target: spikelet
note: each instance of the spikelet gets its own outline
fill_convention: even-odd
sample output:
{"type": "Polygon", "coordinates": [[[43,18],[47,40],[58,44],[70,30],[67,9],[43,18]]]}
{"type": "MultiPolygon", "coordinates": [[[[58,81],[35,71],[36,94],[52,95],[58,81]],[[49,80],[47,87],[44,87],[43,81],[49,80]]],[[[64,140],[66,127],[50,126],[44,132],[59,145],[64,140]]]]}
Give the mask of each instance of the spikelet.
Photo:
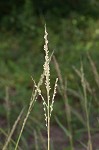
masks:
{"type": "Polygon", "coordinates": [[[50,105],[50,118],[53,110],[53,106],[56,93],[57,84],[58,80],[58,78],[56,78],[54,89],[53,95],[52,98],[52,103],[50,105]]]}

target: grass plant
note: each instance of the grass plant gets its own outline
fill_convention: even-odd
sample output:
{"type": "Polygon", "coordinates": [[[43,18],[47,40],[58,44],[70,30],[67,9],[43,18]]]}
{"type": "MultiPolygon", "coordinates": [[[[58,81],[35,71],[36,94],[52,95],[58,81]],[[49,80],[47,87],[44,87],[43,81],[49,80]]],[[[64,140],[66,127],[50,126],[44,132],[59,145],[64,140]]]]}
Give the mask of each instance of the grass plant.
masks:
{"type": "Polygon", "coordinates": [[[28,118],[30,114],[35,102],[37,98],[38,93],[41,97],[43,101],[44,112],[46,124],[47,129],[48,141],[47,145],[47,149],[50,150],[50,120],[53,109],[54,100],[56,92],[57,82],[58,82],[58,78],[56,78],[55,87],[54,85],[54,90],[53,95],[51,100],[50,95],[50,88],[51,90],[50,83],[50,65],[49,67],[50,60],[48,46],[48,40],[47,38],[48,34],[46,28],[46,24],[45,27],[45,33],[44,37],[45,41],[44,49],[45,53],[45,58],[44,69],[43,74],[42,74],[38,84],[37,86],[36,83],[34,79],[33,80],[33,76],[32,79],[34,83],[35,89],[33,93],[32,94],[31,100],[30,103],[28,110],[28,111],[24,120],[23,123],[18,139],[16,145],[15,150],[17,150],[20,139],[22,135],[22,133],[28,118]],[[45,77],[45,84],[47,95],[47,102],[44,98],[41,92],[40,87],[42,85],[44,77],[45,77]]]}
{"type": "Polygon", "coordinates": [[[57,82],[58,82],[58,78],[56,78],[55,87],[54,85],[54,90],[53,95],[51,100],[50,93],[51,88],[50,85],[50,65],[49,67],[50,60],[48,46],[48,41],[47,37],[48,35],[46,28],[46,24],[45,27],[45,37],[44,35],[45,43],[44,47],[45,55],[45,59],[44,68],[45,84],[46,91],[47,97],[47,102],[43,96],[41,91],[36,84],[34,80],[35,79],[33,79],[36,90],[37,88],[38,93],[41,97],[43,101],[44,114],[45,118],[45,119],[47,130],[48,139],[47,137],[48,142],[47,145],[47,149],[50,150],[50,121],[53,109],[54,100],[56,92],[57,82]]]}
{"type": "MultiPolygon", "coordinates": [[[[7,139],[2,149],[3,150],[7,150],[8,145],[10,142],[13,134],[15,130],[20,119],[22,115],[24,109],[23,109],[16,120],[11,130],[10,132],[9,130],[9,133],[7,137],[7,139]]],[[[17,143],[13,142],[15,146],[15,144],[17,143]]],[[[19,146],[18,148],[20,149],[19,146]]]]}

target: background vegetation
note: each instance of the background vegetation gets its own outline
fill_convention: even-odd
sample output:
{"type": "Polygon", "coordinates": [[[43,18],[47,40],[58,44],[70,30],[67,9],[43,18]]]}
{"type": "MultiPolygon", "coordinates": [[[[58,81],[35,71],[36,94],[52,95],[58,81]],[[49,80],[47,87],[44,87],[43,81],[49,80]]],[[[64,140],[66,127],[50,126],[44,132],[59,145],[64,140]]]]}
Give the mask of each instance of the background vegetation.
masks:
{"type": "MultiPolygon", "coordinates": [[[[3,144],[5,139],[5,134],[8,133],[20,112],[25,106],[24,114],[16,130],[16,134],[12,138],[16,141],[25,113],[26,114],[32,91],[33,83],[31,79],[31,75],[38,81],[42,72],[42,66],[44,62],[44,52],[43,48],[44,42],[43,35],[44,37],[44,25],[46,21],[49,37],[49,44],[50,54],[54,49],[54,54],[58,63],[60,67],[62,77],[65,84],[65,78],[67,81],[67,88],[66,93],[68,97],[69,104],[71,105],[72,115],[70,123],[71,123],[73,131],[73,137],[75,142],[84,135],[86,135],[85,132],[86,127],[84,125],[86,122],[83,112],[82,107],[83,91],[81,83],[81,79],[77,73],[80,69],[82,61],[84,67],[84,71],[86,79],[90,85],[91,92],[87,88],[88,98],[88,111],[90,107],[90,120],[92,131],[94,134],[98,127],[99,101],[98,102],[99,94],[98,90],[99,86],[98,64],[99,54],[99,0],[53,0],[41,0],[43,1],[35,0],[0,0],[0,110],[1,142],[1,148],[3,144]],[[90,58],[88,57],[88,53],[92,57],[90,58]]],[[[27,123],[26,128],[23,134],[21,143],[24,143],[22,149],[40,149],[40,141],[36,139],[44,132],[43,111],[40,98],[38,98],[38,104],[36,104],[27,123]],[[37,142],[39,143],[34,145],[32,141],[34,137],[35,144],[37,142]],[[30,147],[28,146],[30,142],[30,147]]],[[[52,126],[56,131],[57,127],[66,132],[65,137],[67,141],[68,133],[67,124],[65,110],[64,97],[60,96],[63,94],[58,91],[56,98],[52,120],[52,126]]],[[[51,65],[51,71],[52,87],[55,79],[58,76],[57,71],[55,68],[55,63],[52,58],[51,65]]],[[[9,150],[13,149],[13,144],[11,144],[9,150]]],[[[66,149],[67,145],[70,147],[69,144],[66,144],[64,149],[66,149]]],[[[46,89],[43,89],[44,94],[46,89]]]]}

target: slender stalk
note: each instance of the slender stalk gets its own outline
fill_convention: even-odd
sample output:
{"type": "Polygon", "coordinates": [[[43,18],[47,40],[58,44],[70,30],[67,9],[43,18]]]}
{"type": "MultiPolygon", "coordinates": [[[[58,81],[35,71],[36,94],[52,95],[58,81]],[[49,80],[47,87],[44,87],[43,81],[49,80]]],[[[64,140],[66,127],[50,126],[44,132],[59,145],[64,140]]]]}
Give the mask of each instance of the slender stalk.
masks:
{"type": "Polygon", "coordinates": [[[48,131],[47,129],[48,135],[48,150],[50,150],[50,122],[49,113],[49,109],[48,112],[48,131]]]}
{"type": "Polygon", "coordinates": [[[63,83],[64,81],[62,77],[58,62],[57,61],[55,57],[53,55],[53,58],[55,66],[58,76],[60,83],[60,89],[59,90],[61,95],[62,95],[64,102],[65,106],[65,110],[67,122],[68,129],[70,133],[69,139],[71,150],[74,150],[73,145],[73,139],[72,132],[71,119],[72,119],[71,116],[71,108],[69,103],[67,93],[66,95],[67,87],[67,82],[64,83],[66,84],[63,83]]]}
{"type": "Polygon", "coordinates": [[[68,128],[71,134],[70,134],[69,138],[71,149],[72,150],[74,150],[73,145],[73,139],[72,132],[71,119],[71,109],[69,104],[67,95],[66,94],[66,89],[64,89],[68,86],[65,85],[63,90],[63,94],[65,105],[65,110],[67,118],[67,122],[68,128]]]}
{"type": "Polygon", "coordinates": [[[87,97],[86,86],[85,81],[83,67],[82,63],[81,66],[81,68],[82,80],[81,79],[83,89],[84,97],[85,102],[84,100],[85,109],[86,117],[86,122],[88,133],[88,150],[92,150],[92,143],[90,129],[90,123],[89,118],[88,105],[87,100],[88,102],[87,97]]]}
{"type": "Polygon", "coordinates": [[[48,137],[48,150],[50,150],[50,102],[49,104],[50,100],[49,95],[49,90],[47,90],[48,103],[48,113],[47,111],[48,115],[48,123],[47,127],[48,127],[47,131],[48,137]]]}

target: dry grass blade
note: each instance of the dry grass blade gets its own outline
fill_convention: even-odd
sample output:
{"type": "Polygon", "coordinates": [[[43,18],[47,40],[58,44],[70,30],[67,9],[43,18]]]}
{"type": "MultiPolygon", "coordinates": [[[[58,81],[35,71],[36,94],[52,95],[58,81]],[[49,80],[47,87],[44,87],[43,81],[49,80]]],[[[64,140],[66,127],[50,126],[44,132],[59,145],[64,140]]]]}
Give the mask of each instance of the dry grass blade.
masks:
{"type": "Polygon", "coordinates": [[[67,88],[67,93],[75,98],[80,99],[78,100],[83,100],[83,98],[78,92],[73,89],[69,88],[67,88]]]}
{"type": "Polygon", "coordinates": [[[35,146],[35,150],[39,150],[39,146],[37,145],[39,145],[38,140],[38,138],[36,130],[34,130],[34,134],[35,146]]]}
{"type": "Polygon", "coordinates": [[[63,80],[59,66],[59,65],[55,57],[53,57],[54,62],[56,71],[57,72],[60,84],[60,86],[59,90],[61,95],[62,95],[64,102],[65,106],[65,110],[67,119],[68,129],[70,133],[71,136],[69,136],[70,146],[71,144],[71,150],[75,149],[73,147],[72,129],[71,122],[71,108],[68,101],[67,90],[67,80],[65,80],[65,84],[64,85],[63,80]]]}
{"type": "Polygon", "coordinates": [[[87,145],[86,145],[81,141],[78,140],[79,143],[86,149],[87,149],[87,145]]]}
{"type": "Polygon", "coordinates": [[[91,58],[89,54],[87,54],[89,60],[92,68],[92,71],[94,75],[97,86],[99,87],[99,73],[98,72],[95,64],[91,58]]]}
{"type": "Polygon", "coordinates": [[[84,104],[86,116],[86,122],[88,133],[88,150],[92,150],[92,142],[91,138],[90,125],[89,117],[88,106],[88,101],[87,97],[86,84],[85,78],[84,75],[83,66],[81,63],[81,81],[83,89],[84,99],[84,104]]]}
{"type": "Polygon", "coordinates": [[[41,140],[40,141],[42,142],[43,146],[43,150],[47,150],[46,141],[43,136],[41,132],[40,131],[39,129],[39,136],[41,140]]]}
{"type": "MultiPolygon", "coordinates": [[[[93,96],[95,101],[98,106],[99,106],[99,104],[98,100],[96,96],[89,83],[85,77],[86,90],[87,89],[89,93],[93,96]]],[[[81,80],[81,73],[77,68],[73,67],[73,68],[76,73],[80,78],[81,80]]]]}
{"type": "Polygon", "coordinates": [[[9,94],[9,89],[8,85],[5,89],[5,94],[6,92],[5,99],[5,104],[7,115],[7,124],[8,128],[7,126],[8,130],[8,135],[10,132],[10,113],[11,109],[10,111],[11,107],[10,109],[11,105],[10,107],[9,94]]]}
{"type": "Polygon", "coordinates": [[[65,126],[64,128],[64,126],[56,116],[55,119],[59,126],[64,132],[66,135],[66,137],[67,135],[70,139],[72,135],[71,134],[69,130],[68,129],[67,130],[65,126]]]}
{"type": "Polygon", "coordinates": [[[19,115],[13,126],[11,132],[10,130],[10,135],[9,133],[8,138],[4,145],[3,149],[1,150],[6,150],[9,143],[14,132],[19,121],[22,115],[24,108],[19,115]]]}
{"type": "MultiPolygon", "coordinates": [[[[8,138],[8,134],[1,128],[0,127],[0,132],[7,138],[8,138]]],[[[13,143],[15,146],[16,144],[16,143],[12,138],[10,139],[11,143],[13,143]]],[[[19,146],[18,148],[21,150],[22,150],[19,146]]]]}
{"type": "MultiPolygon", "coordinates": [[[[94,93],[93,92],[91,88],[89,83],[85,77],[84,81],[85,80],[86,87],[90,94],[94,93]]],[[[80,80],[82,76],[81,73],[77,68],[73,67],[73,68],[76,73],[80,78],[80,80]]]]}
{"type": "Polygon", "coordinates": [[[55,68],[57,72],[60,84],[62,87],[63,89],[63,80],[59,66],[59,65],[55,57],[56,56],[53,56],[54,64],[55,64],[55,68]]]}
{"type": "MultiPolygon", "coordinates": [[[[33,106],[34,106],[34,104],[37,98],[37,91],[36,89],[34,93],[32,92],[31,100],[29,106],[28,111],[25,118],[24,119],[22,127],[16,144],[15,150],[17,150],[20,139],[24,129],[25,125],[30,114],[33,106]]],[[[37,86],[38,86],[38,89],[42,84],[44,76],[44,72],[41,76],[41,77],[37,86]]]]}
{"type": "Polygon", "coordinates": [[[79,112],[77,112],[74,108],[70,108],[72,113],[77,117],[82,124],[86,127],[86,125],[85,121],[79,112]]]}

